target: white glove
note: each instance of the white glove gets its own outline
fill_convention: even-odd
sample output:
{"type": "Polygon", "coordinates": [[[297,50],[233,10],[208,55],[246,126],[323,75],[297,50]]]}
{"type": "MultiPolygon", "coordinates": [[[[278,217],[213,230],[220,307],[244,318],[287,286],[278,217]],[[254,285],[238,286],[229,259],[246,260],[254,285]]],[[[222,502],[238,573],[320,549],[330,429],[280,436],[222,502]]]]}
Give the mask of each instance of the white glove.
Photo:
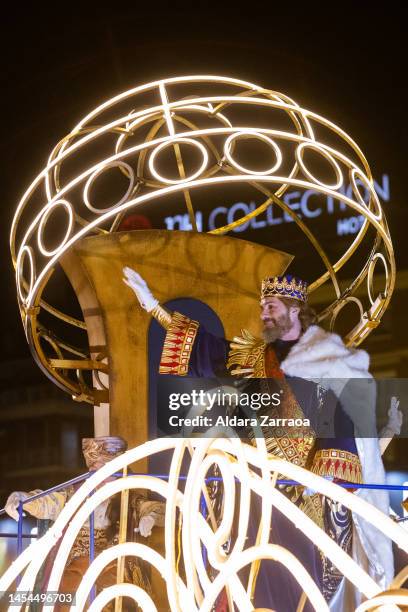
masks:
{"type": "Polygon", "coordinates": [[[124,267],[123,270],[124,275],[123,282],[129,286],[134,292],[142,308],[144,308],[147,312],[151,312],[160,302],[153,296],[144,279],[134,270],[128,267],[124,267]]]}
{"type": "Polygon", "coordinates": [[[391,433],[392,432],[395,436],[400,434],[403,421],[403,414],[398,408],[400,399],[395,396],[391,398],[391,405],[388,411],[388,421],[385,427],[386,431],[391,433]]]}
{"type": "Polygon", "coordinates": [[[140,519],[139,524],[138,530],[141,536],[146,537],[150,536],[152,532],[152,529],[156,522],[154,516],[151,514],[147,514],[149,515],[144,516],[140,519]]]}
{"type": "Polygon", "coordinates": [[[379,444],[381,455],[383,455],[386,449],[392,440],[395,435],[399,435],[401,430],[403,419],[403,413],[398,409],[399,403],[399,399],[394,396],[391,399],[391,405],[388,411],[388,419],[387,423],[380,432],[379,437],[379,444]]]}
{"type": "Polygon", "coordinates": [[[10,494],[6,502],[5,509],[8,515],[16,521],[18,521],[19,517],[18,510],[19,502],[24,500],[28,498],[28,493],[17,491],[10,494]]]}

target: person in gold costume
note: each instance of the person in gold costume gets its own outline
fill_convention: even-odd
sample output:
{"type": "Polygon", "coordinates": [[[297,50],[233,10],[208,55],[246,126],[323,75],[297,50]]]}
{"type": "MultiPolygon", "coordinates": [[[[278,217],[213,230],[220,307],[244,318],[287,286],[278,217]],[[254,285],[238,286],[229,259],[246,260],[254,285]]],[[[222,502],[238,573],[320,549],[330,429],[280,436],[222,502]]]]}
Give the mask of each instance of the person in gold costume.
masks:
{"type": "MultiPolygon", "coordinates": [[[[148,500],[141,492],[131,491],[129,498],[129,516],[127,540],[135,540],[135,532],[144,538],[150,535],[154,525],[164,526],[164,502],[148,500]]],[[[78,533],[69,555],[59,588],[60,593],[75,593],[90,562],[90,525],[88,519],[78,533]]],[[[107,548],[118,543],[118,536],[120,512],[120,494],[101,503],[94,511],[94,546],[95,556],[107,548]]],[[[83,456],[89,471],[96,471],[108,462],[127,450],[127,442],[119,436],[103,436],[95,438],[83,438],[82,443],[83,456]]],[[[80,484],[50,493],[24,504],[24,510],[36,518],[55,521],[64,506],[74,494],[80,484]]],[[[142,587],[151,594],[150,580],[143,561],[133,557],[128,559],[125,568],[125,580],[142,587]]],[[[39,489],[28,492],[13,492],[8,498],[5,509],[12,518],[18,520],[17,509],[19,502],[43,492],[39,489]]],[[[112,561],[97,578],[96,587],[97,592],[116,583],[117,565],[116,561],[112,561]]],[[[41,582],[46,586],[56,551],[55,547],[46,561],[41,582]]],[[[69,608],[56,605],[55,610],[64,610],[69,608]]],[[[125,599],[124,609],[128,609],[125,599]]],[[[134,604],[129,609],[135,610],[134,604]]]]}
{"type": "MultiPolygon", "coordinates": [[[[159,370],[161,374],[212,378],[228,374],[242,381],[248,379],[249,389],[271,390],[277,381],[284,392],[280,406],[274,412],[285,418],[308,417],[312,425],[297,436],[270,426],[262,429],[268,452],[338,482],[346,481],[355,485],[355,493],[388,514],[388,494],[382,490],[359,489],[358,485],[364,482],[384,484],[385,476],[381,456],[393,435],[400,433],[402,418],[396,398],[392,398],[388,423],[379,436],[376,429],[375,385],[368,370],[369,358],[365,351],[346,347],[339,336],[326,331],[314,323],[314,314],[308,305],[307,282],[289,275],[263,279],[260,300],[260,314],[263,324],[263,338],[256,338],[246,329],[230,341],[212,335],[198,322],[178,312],[171,313],[153,296],[145,281],[135,270],[125,266],[123,280],[133,290],[140,305],[166,329],[159,370]],[[327,417],[332,423],[332,433],[324,437],[316,436],[315,423],[327,417]],[[368,379],[363,386],[344,384],[353,379],[368,379]]],[[[348,553],[365,566],[377,583],[385,588],[393,576],[393,557],[390,540],[360,517],[352,516],[349,510],[316,493],[299,486],[285,488],[286,494],[348,553]]],[[[280,544],[295,554],[315,580],[333,610],[344,610],[358,603],[358,594],[344,579],[337,569],[302,532],[297,529],[274,508],[272,523],[272,542],[280,544]]],[[[301,591],[297,583],[285,568],[271,561],[262,561],[258,572],[253,600],[255,606],[289,611],[296,611],[301,591]]],[[[254,544],[261,517],[260,503],[253,503],[247,545],[254,544]]],[[[224,602],[220,598],[216,610],[224,610],[224,602]]]]}

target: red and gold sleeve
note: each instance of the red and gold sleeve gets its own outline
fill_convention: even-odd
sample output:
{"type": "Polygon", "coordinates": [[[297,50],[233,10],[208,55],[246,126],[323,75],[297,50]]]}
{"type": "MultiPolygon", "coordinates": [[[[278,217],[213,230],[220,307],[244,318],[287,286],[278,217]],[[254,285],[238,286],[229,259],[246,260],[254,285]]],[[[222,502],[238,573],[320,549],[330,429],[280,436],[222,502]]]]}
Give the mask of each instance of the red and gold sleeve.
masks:
{"type": "Polygon", "coordinates": [[[316,451],[310,468],[312,472],[323,477],[328,476],[334,479],[357,484],[361,484],[363,482],[361,465],[360,460],[357,454],[345,450],[330,448],[324,448],[316,451]]]}
{"type": "Polygon", "coordinates": [[[171,374],[181,376],[187,376],[194,344],[199,327],[199,323],[177,312],[170,315],[171,318],[166,326],[166,334],[160,361],[159,374],[171,374]]]}

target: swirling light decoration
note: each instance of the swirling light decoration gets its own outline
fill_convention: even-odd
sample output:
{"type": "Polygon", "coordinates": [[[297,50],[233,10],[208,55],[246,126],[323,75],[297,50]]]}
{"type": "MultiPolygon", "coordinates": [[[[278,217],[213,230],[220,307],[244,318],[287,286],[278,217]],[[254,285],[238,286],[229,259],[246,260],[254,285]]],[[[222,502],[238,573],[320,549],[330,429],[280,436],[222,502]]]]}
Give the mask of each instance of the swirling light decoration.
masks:
{"type": "Polygon", "coordinates": [[[80,376],[81,370],[106,371],[105,364],[91,359],[87,353],[45,329],[38,318],[42,310],[76,328],[87,330],[84,322],[61,311],[47,302],[43,292],[62,255],[84,236],[116,231],[126,213],[143,205],[153,207],[175,194],[184,199],[193,231],[197,229],[193,199],[200,191],[211,188],[214,199],[220,186],[244,183],[266,199],[247,215],[210,231],[215,234],[224,234],[246,223],[271,207],[279,207],[292,219],[321,259],[325,272],[310,284],[311,294],[328,281],[333,287],[333,302],[319,314],[319,321],[327,319],[332,329],[340,310],[349,303],[357,303],[360,319],[344,338],[347,345],[358,345],[378,325],[391,297],[395,280],[395,265],[392,245],[386,220],[376,193],[370,168],[360,148],[341,128],[323,117],[300,106],[286,95],[237,79],[215,76],[188,76],[164,79],[131,89],[103,103],[85,117],[54,148],[45,167],[28,188],[20,201],[13,221],[10,242],[12,257],[16,271],[17,295],[27,337],[36,360],[53,381],[72,395],[93,403],[93,393],[80,376]],[[364,222],[349,247],[337,261],[331,262],[323,247],[306,223],[281,197],[290,188],[312,191],[337,200],[364,217],[364,222]],[[117,202],[101,208],[91,199],[95,182],[107,172],[118,171],[127,183],[117,202]],[[237,142],[250,139],[270,148],[274,161],[262,169],[251,168],[237,159],[237,142]],[[341,289],[338,274],[361,244],[370,227],[375,231],[369,253],[351,284],[341,289]],[[51,232],[53,214],[59,210],[66,216],[66,227],[59,244],[49,247],[44,237],[51,232]],[[171,147],[174,151],[179,176],[167,176],[158,167],[163,151],[171,147]],[[306,157],[309,151],[331,168],[333,179],[323,181],[306,157]],[[379,260],[385,269],[385,286],[375,294],[373,287],[374,271],[379,260]],[[262,126],[250,127],[240,117],[240,111],[252,111],[251,126],[262,111],[262,126]],[[190,173],[185,173],[193,148],[201,160],[190,173]],[[72,161],[87,164],[83,169],[72,172],[72,161]],[[57,354],[57,358],[49,359],[43,341],[57,354]],[[282,116],[291,123],[288,130],[281,129],[282,116]],[[96,158],[91,164],[87,155],[96,151],[96,158]],[[346,179],[350,181],[351,194],[344,189],[346,179]],[[366,301],[359,298],[366,284],[366,301]],[[321,141],[322,133],[330,144],[321,141]]]}
{"type": "MultiPolygon", "coordinates": [[[[70,499],[48,532],[25,549],[0,578],[0,591],[8,590],[21,573],[20,591],[31,591],[40,568],[54,544],[63,535],[55,558],[47,587],[49,591],[57,591],[71,547],[83,523],[100,503],[121,491],[139,489],[157,494],[166,502],[165,527],[165,552],[164,557],[145,544],[122,541],[100,553],[85,572],[76,594],[75,612],[83,610],[92,587],[105,566],[113,560],[129,556],[139,557],[159,571],[165,581],[169,607],[172,612],[210,612],[217,597],[226,586],[229,596],[240,611],[253,610],[250,586],[242,584],[237,571],[262,559],[271,559],[286,566],[303,589],[303,604],[307,596],[316,611],[324,612],[328,607],[319,589],[301,563],[284,547],[269,543],[272,509],[277,508],[321,550],[355,586],[366,599],[357,611],[376,609],[376,605],[389,603],[408,604],[408,591],[400,588],[408,573],[408,566],[394,579],[389,591],[383,592],[373,579],[315,523],[276,487],[277,474],[294,480],[342,504],[386,534],[404,551],[408,553],[408,533],[390,518],[356,495],[325,479],[289,462],[268,456],[263,440],[257,440],[257,447],[243,443],[237,438],[176,439],[160,439],[148,442],[116,458],[93,474],[70,499]],[[173,452],[168,482],[156,477],[144,475],[124,476],[109,482],[105,480],[135,461],[169,450],[173,452]],[[209,469],[215,465],[221,470],[224,496],[223,514],[215,523],[201,513],[201,495],[207,492],[205,479],[209,469]],[[251,548],[245,548],[250,512],[251,491],[262,499],[263,518],[259,543],[251,548]],[[186,572],[184,578],[178,571],[175,544],[180,524],[176,518],[176,508],[181,516],[181,536],[183,565],[186,572]],[[235,525],[233,508],[239,503],[237,534],[232,549],[228,554],[223,547],[235,525]],[[186,453],[191,459],[183,492],[179,486],[180,469],[186,453]],[[203,559],[202,546],[206,549],[208,562],[203,559]],[[237,482],[241,493],[236,495],[237,482]]],[[[144,611],[156,611],[152,598],[135,584],[119,583],[98,594],[89,610],[102,610],[108,601],[120,595],[133,598],[144,611]]],[[[18,611],[20,607],[14,605],[13,610],[18,611]]]]}

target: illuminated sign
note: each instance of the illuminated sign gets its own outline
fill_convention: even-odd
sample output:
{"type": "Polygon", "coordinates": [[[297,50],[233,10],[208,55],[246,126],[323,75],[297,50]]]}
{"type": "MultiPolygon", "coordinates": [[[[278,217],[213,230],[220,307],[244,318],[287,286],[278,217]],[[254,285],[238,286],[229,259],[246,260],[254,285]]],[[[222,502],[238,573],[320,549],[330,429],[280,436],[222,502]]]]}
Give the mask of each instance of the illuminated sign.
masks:
{"type": "MultiPolygon", "coordinates": [[[[364,215],[357,215],[338,218],[337,214],[349,209],[345,203],[337,201],[329,195],[322,202],[322,196],[316,191],[310,189],[303,192],[297,191],[292,191],[285,194],[282,199],[300,218],[304,217],[312,219],[325,215],[336,215],[336,232],[338,236],[356,234],[363,223],[364,215]]],[[[237,202],[229,206],[219,206],[213,209],[205,216],[202,211],[196,211],[196,222],[198,231],[213,231],[217,226],[231,223],[237,219],[253,211],[258,205],[254,202],[247,203],[243,202],[237,202]]],[[[236,233],[251,229],[255,230],[267,227],[293,222],[292,217],[277,207],[271,206],[263,214],[249,220],[231,230],[236,233]]],[[[183,230],[188,231],[192,230],[188,213],[165,217],[164,221],[168,230],[183,230]]],[[[388,174],[383,174],[381,184],[374,181],[375,189],[380,199],[386,202],[390,201],[390,191],[389,178],[388,174]]],[[[352,197],[352,185],[338,189],[348,197],[352,197]]],[[[357,181],[366,192],[365,200],[368,201],[368,191],[361,181],[357,181]]]]}

